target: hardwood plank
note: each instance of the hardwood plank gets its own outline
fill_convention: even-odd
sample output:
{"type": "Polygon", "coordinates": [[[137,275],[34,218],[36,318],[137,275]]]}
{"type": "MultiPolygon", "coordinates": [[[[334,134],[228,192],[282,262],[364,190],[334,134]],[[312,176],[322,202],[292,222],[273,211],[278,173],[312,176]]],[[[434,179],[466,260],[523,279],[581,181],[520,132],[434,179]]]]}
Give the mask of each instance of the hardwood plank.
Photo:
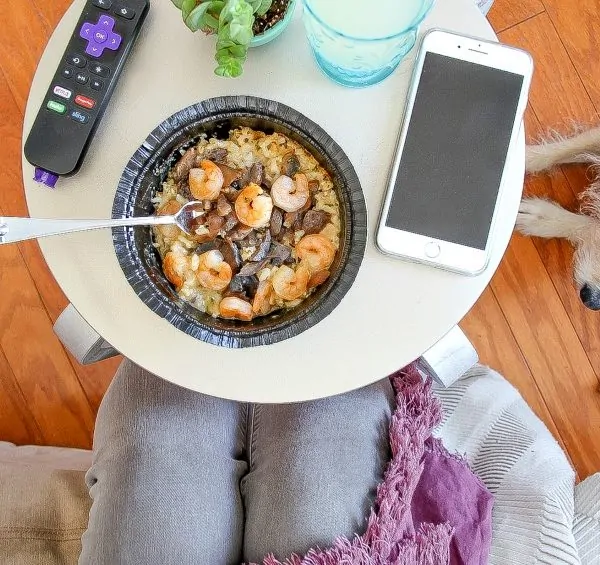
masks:
{"type": "MultiPolygon", "coordinates": [[[[529,109],[526,115],[526,129],[530,138],[536,139],[547,133],[548,129],[557,126],[565,132],[569,130],[561,116],[571,115],[575,121],[584,121],[595,113],[595,109],[549,19],[545,15],[528,21],[501,35],[501,39],[529,50],[534,56],[537,73],[550,78],[558,64],[561,68],[560,79],[553,82],[542,80],[533,82],[529,109]],[[537,33],[538,37],[545,36],[550,43],[542,46],[530,39],[537,33]]],[[[570,243],[563,240],[548,240],[533,238],[534,243],[592,365],[600,380],[600,328],[597,323],[597,316],[582,305],[573,278],[573,249],[570,243]]],[[[547,175],[539,175],[528,178],[525,187],[525,194],[551,198],[569,210],[579,209],[579,201],[576,195],[587,185],[585,166],[565,166],[547,175]]]]}
{"type": "Polygon", "coordinates": [[[546,128],[553,127],[558,128],[573,122],[590,123],[596,116],[596,111],[553,25],[547,13],[542,13],[501,33],[499,37],[502,42],[525,49],[533,55],[535,67],[529,100],[541,124],[546,128]]]}
{"type": "Polygon", "coordinates": [[[497,34],[502,31],[515,25],[544,11],[544,6],[541,0],[523,0],[519,1],[511,0],[496,0],[488,14],[488,18],[493,28],[497,34]]]}
{"type": "Polygon", "coordinates": [[[53,30],[58,24],[65,12],[71,5],[71,0],[30,0],[35,7],[39,15],[43,20],[48,28],[48,29],[53,30]]]}
{"type": "Polygon", "coordinates": [[[551,414],[510,328],[505,317],[491,288],[488,287],[470,312],[460,324],[463,330],[474,345],[480,357],[481,362],[490,366],[501,374],[519,390],[525,400],[540,419],[544,422],[564,450],[566,448],[551,414]]]}
{"type": "Polygon", "coordinates": [[[17,247],[8,245],[0,247],[0,263],[4,267],[0,271],[0,286],[3,290],[3,299],[0,303],[0,345],[3,350],[31,411],[43,432],[45,441],[53,445],[66,445],[82,447],[90,447],[94,417],[87,398],[70,363],[52,329],[52,325],[17,247]]]}
{"type": "Polygon", "coordinates": [[[3,37],[0,43],[0,66],[16,101],[19,112],[24,114],[27,99],[32,75],[42,54],[45,45],[50,34],[46,23],[40,16],[36,6],[29,2],[0,2],[0,19],[3,23],[3,37]]]}
{"type": "Polygon", "coordinates": [[[18,444],[43,443],[43,436],[33,417],[17,384],[15,377],[1,348],[0,349],[0,441],[7,441],[18,444]]]}
{"type": "Polygon", "coordinates": [[[596,375],[532,241],[517,235],[513,239],[506,256],[492,282],[492,289],[509,324],[545,401],[553,417],[560,436],[568,447],[571,457],[580,476],[585,477],[600,469],[600,392],[596,375]]]}
{"type": "Polygon", "coordinates": [[[561,0],[543,0],[546,10],[556,29],[576,70],[597,110],[600,111],[600,39],[598,32],[598,23],[600,11],[600,0],[579,0],[575,2],[565,2],[561,0]]]}
{"type": "MultiPolygon", "coordinates": [[[[3,154],[2,159],[4,178],[2,209],[5,214],[19,216],[27,216],[28,212],[23,189],[20,162],[21,153],[22,117],[17,111],[15,101],[4,78],[0,75],[0,114],[6,117],[0,123],[0,137],[3,141],[3,154]]],[[[49,270],[36,241],[21,242],[18,246],[32,279],[53,324],[64,308],[68,305],[68,301],[49,270]]],[[[94,410],[98,407],[103,391],[110,382],[119,363],[120,358],[84,368],[71,358],[71,362],[94,410]]]]}

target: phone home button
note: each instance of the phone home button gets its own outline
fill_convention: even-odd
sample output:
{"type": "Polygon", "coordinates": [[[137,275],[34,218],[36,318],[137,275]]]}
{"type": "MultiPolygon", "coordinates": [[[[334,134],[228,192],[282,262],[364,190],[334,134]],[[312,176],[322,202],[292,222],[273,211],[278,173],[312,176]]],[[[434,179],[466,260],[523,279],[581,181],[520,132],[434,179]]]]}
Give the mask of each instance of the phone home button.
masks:
{"type": "Polygon", "coordinates": [[[426,257],[433,259],[438,257],[439,256],[441,251],[440,246],[438,243],[432,241],[427,243],[424,250],[426,257]]]}

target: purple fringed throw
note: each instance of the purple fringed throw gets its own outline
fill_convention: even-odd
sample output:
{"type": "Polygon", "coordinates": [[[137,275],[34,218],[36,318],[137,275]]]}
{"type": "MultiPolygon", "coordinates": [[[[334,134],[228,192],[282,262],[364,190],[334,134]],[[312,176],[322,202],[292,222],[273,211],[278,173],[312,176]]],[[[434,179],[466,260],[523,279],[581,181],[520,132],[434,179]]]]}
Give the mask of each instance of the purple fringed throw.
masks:
{"type": "Polygon", "coordinates": [[[392,457],[377,491],[376,499],[364,534],[350,539],[339,537],[330,549],[312,549],[304,557],[293,555],[283,562],[270,555],[265,558],[262,565],[482,565],[487,562],[491,541],[491,514],[493,497],[462,459],[448,453],[439,440],[432,438],[432,429],[441,422],[442,413],[440,404],[433,396],[430,382],[424,382],[413,366],[390,377],[396,393],[397,407],[392,417],[389,434],[392,457]]]}

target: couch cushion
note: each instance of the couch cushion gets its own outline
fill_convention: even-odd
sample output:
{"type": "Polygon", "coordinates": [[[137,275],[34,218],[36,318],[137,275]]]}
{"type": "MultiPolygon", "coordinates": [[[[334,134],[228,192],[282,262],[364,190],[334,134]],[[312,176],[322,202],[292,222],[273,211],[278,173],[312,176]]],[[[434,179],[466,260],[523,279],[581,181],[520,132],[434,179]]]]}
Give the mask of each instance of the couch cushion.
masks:
{"type": "Polygon", "coordinates": [[[3,565],[76,565],[81,549],[81,537],[86,528],[91,501],[84,480],[85,470],[70,470],[64,467],[85,467],[89,462],[89,453],[83,451],[79,453],[63,450],[53,452],[51,448],[16,448],[8,443],[0,446],[0,556],[3,565]]]}

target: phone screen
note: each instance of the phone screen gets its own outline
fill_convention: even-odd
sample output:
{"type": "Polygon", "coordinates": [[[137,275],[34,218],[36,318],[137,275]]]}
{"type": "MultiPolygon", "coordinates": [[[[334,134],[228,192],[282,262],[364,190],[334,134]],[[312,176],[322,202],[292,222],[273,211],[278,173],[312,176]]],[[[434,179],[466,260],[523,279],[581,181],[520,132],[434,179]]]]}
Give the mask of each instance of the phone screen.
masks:
{"type": "Polygon", "coordinates": [[[524,76],[430,52],[426,54],[385,226],[478,249],[485,249],[498,194],[524,76]]]}

